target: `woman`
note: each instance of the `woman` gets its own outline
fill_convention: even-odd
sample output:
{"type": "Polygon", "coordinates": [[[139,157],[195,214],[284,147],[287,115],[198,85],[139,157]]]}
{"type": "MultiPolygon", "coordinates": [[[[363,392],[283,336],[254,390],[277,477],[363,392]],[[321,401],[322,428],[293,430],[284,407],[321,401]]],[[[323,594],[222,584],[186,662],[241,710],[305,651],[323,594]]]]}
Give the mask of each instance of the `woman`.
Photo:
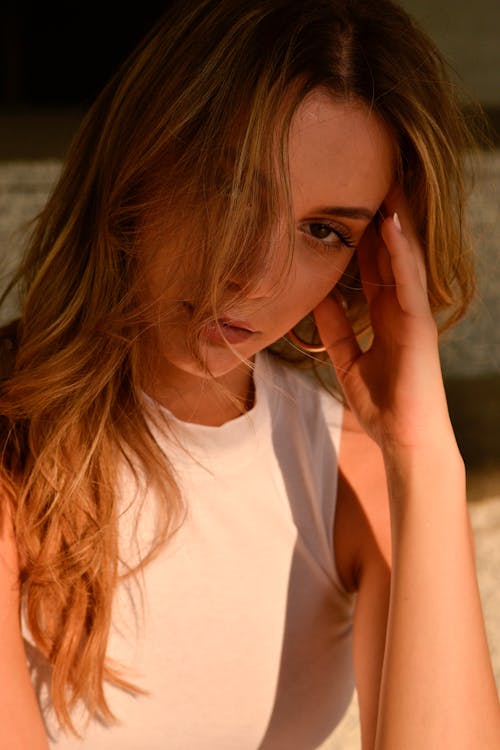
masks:
{"type": "Polygon", "coordinates": [[[500,718],[477,588],[465,496],[464,468],[450,425],[440,371],[435,314],[447,310],[450,324],[466,310],[473,286],[463,215],[462,159],[469,139],[438,52],[403,12],[390,2],[199,0],[174,5],[102,93],[81,127],[56,190],[37,222],[21,272],[22,317],[2,332],[16,359],[2,386],[3,524],[2,551],[2,722],[9,747],[106,748],[313,748],[329,736],[348,704],[356,680],[364,748],[498,747],[500,718]],[[344,407],[300,370],[304,348],[325,380],[330,358],[346,403],[344,407]],[[321,341],[308,346],[312,311],[321,341]]]}

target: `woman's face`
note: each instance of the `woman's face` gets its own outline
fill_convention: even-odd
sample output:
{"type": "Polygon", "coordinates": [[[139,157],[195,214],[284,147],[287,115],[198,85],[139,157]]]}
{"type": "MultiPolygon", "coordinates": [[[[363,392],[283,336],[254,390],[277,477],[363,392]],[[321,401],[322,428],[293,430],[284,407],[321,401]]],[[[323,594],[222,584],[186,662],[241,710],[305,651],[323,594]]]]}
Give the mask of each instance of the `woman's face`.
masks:
{"type": "MultiPolygon", "coordinates": [[[[201,354],[211,376],[219,377],[242,365],[240,357],[248,359],[287,333],[327,295],[342,275],[361,237],[389,191],[394,176],[395,154],[394,139],[386,125],[364,105],[334,102],[322,92],[314,91],[299,107],[292,121],[289,145],[290,178],[296,231],[295,247],[290,272],[283,279],[283,268],[287,253],[285,233],[279,231],[266,269],[247,294],[220,311],[219,324],[207,324],[201,334],[201,354]]],[[[179,371],[206,377],[203,369],[186,347],[186,331],[190,321],[189,284],[182,282],[175,314],[159,332],[158,374],[164,382],[179,375],[179,371]]],[[[161,294],[161,247],[158,263],[152,265],[147,277],[152,296],[161,294]]]]}

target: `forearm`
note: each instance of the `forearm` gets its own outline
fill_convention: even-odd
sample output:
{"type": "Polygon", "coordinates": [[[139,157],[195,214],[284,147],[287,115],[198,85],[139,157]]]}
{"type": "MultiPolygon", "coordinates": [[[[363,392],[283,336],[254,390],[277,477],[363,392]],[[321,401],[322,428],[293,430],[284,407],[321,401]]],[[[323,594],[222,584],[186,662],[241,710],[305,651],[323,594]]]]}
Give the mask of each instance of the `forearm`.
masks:
{"type": "Polygon", "coordinates": [[[447,749],[493,750],[500,747],[500,712],[485,632],[475,570],[473,548],[466,506],[465,474],[460,456],[452,438],[431,444],[424,450],[399,452],[391,450],[384,453],[390,498],[393,547],[393,571],[390,608],[377,726],[376,750],[442,750],[447,749]]]}

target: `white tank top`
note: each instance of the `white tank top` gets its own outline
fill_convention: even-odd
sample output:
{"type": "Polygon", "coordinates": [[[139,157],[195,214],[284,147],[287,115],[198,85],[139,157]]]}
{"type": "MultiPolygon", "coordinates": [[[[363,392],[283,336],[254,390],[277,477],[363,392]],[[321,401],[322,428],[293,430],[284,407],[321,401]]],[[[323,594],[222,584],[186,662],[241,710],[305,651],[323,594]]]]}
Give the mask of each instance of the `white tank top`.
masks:
{"type": "MultiPolygon", "coordinates": [[[[142,600],[135,587],[121,585],[116,597],[107,655],[127,668],[126,677],[149,692],[138,697],[107,685],[106,694],[119,723],[110,727],[94,719],[84,730],[83,741],[59,732],[53,717],[47,685],[47,671],[26,632],[27,657],[53,748],[60,750],[270,750],[316,748],[332,732],[348,706],[353,690],[352,641],[351,635],[354,597],[344,590],[335,567],[333,534],[342,407],[312,380],[263,353],[255,359],[256,404],[250,412],[217,428],[185,423],[167,415],[184,449],[159,433],[158,440],[174,464],[188,512],[180,530],[141,575],[142,600]]],[[[120,528],[122,551],[133,562],[147,543],[154,521],[155,498],[148,491],[139,519],[139,534],[133,530],[136,510],[134,481],[124,472],[122,481],[123,511],[120,528]]]]}

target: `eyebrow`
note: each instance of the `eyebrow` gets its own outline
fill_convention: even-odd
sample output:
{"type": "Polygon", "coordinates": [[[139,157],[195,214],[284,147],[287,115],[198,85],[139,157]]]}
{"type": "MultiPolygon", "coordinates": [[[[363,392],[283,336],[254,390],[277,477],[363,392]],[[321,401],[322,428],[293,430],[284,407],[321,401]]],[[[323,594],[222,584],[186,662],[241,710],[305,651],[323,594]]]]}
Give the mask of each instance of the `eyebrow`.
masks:
{"type": "Polygon", "coordinates": [[[307,213],[315,214],[315,213],[354,219],[366,219],[370,221],[374,218],[376,212],[372,212],[370,209],[363,207],[323,206],[307,213]]]}

